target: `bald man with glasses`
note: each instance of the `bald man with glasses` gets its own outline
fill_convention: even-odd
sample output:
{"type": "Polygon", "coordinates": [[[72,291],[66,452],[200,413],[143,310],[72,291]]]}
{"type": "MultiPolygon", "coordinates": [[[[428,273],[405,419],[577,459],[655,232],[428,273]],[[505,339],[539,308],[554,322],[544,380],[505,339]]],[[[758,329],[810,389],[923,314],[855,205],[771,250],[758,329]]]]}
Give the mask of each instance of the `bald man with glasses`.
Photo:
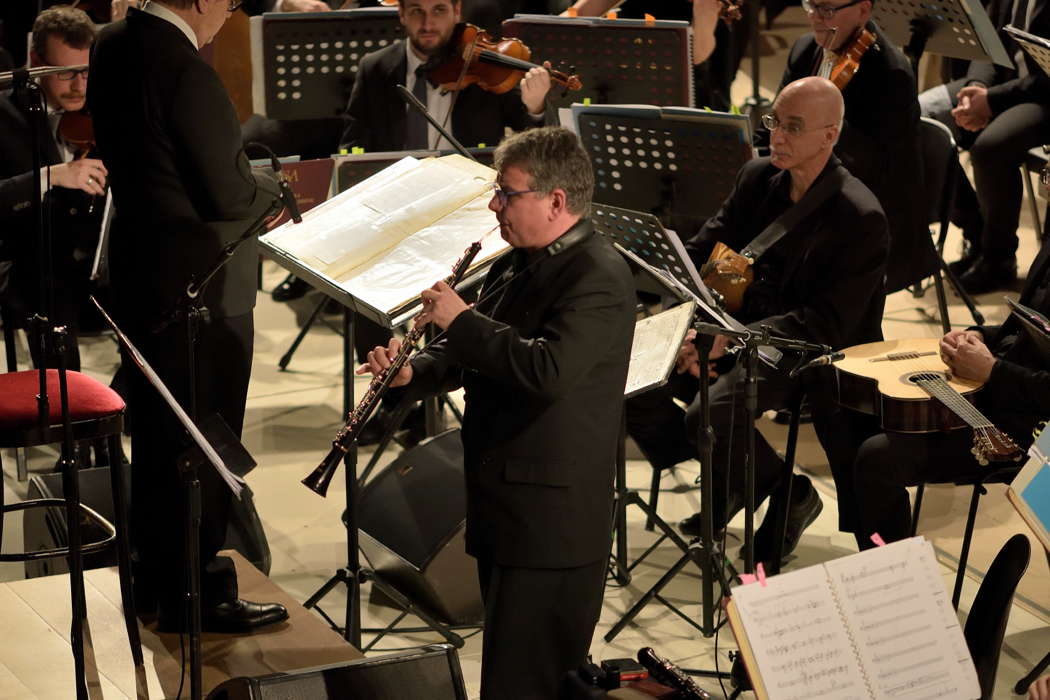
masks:
{"type": "Polygon", "coordinates": [[[875,194],[887,216],[890,230],[891,250],[887,270],[887,291],[896,291],[931,274],[936,264],[925,220],[926,203],[923,196],[922,163],[919,136],[919,109],[915,78],[907,59],[885,36],[871,19],[873,0],[802,0],[812,31],[797,40],[790,52],[781,87],[806,76],[828,77],[841,56],[863,30],[874,33],[876,43],[863,54],[857,72],[842,90],[845,112],[843,127],[835,153],[845,167],[875,194]]]}

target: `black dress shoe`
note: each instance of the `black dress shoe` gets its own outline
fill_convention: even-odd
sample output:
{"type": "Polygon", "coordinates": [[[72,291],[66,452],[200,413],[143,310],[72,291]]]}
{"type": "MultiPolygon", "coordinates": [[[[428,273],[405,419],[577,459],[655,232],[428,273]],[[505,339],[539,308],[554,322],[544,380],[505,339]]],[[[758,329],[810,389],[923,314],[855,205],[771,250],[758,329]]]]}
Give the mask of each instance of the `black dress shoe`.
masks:
{"type": "Polygon", "coordinates": [[[293,275],[288,275],[273,291],[271,294],[273,300],[279,302],[287,302],[303,297],[311,287],[303,280],[293,275]]]}
{"type": "Polygon", "coordinates": [[[958,260],[948,263],[947,266],[950,271],[957,278],[969,271],[980,257],[980,253],[978,249],[968,244],[964,244],[962,255],[958,260]]]}
{"type": "MultiPolygon", "coordinates": [[[[796,475],[792,495],[792,501],[788,510],[782,554],[785,558],[796,548],[805,529],[814,522],[823,509],[822,499],[808,478],[796,475]]],[[[772,562],[775,540],[775,514],[771,508],[755,534],[756,562],[772,562]]],[[[742,550],[741,556],[746,558],[746,550],[742,550]]]]}
{"type": "MultiPolygon", "coordinates": [[[[258,628],[288,620],[288,611],[283,605],[276,603],[257,603],[240,599],[236,600],[210,607],[204,607],[201,612],[202,630],[206,632],[229,633],[243,633],[252,631],[258,628]]],[[[168,615],[162,609],[158,621],[158,632],[189,632],[188,622],[176,616],[168,615]]]]}
{"type": "Polygon", "coordinates": [[[976,295],[987,293],[994,291],[1011,289],[1017,281],[1017,270],[1015,261],[1011,259],[993,262],[987,261],[982,257],[977,260],[969,270],[958,278],[960,283],[969,294],[976,295]]]}

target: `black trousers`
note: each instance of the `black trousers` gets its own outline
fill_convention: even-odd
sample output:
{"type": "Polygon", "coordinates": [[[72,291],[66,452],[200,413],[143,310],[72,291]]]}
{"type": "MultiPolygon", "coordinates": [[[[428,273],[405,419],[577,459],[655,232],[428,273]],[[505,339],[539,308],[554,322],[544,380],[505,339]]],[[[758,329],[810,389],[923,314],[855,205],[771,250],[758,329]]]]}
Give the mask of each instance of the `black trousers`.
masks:
{"type": "MultiPolygon", "coordinates": [[[[135,562],[136,601],[148,603],[156,600],[162,615],[179,615],[189,567],[184,549],[185,489],[177,467],[177,458],[189,446],[184,431],[166,404],[138,370],[133,368],[128,375],[130,402],[135,412],[132,430],[132,482],[131,531],[135,562]]],[[[253,338],[253,317],[251,313],[235,317],[214,319],[201,326],[196,348],[196,414],[202,420],[217,412],[238,437],[241,433],[252,360],[253,338]]],[[[225,543],[232,495],[228,487],[209,464],[199,466],[202,506],[200,541],[202,601],[206,607],[237,598],[237,584],[231,559],[215,556],[225,543]]],[[[190,413],[186,328],[181,321],[156,334],[145,328],[137,329],[131,338],[181,405],[190,413]]]]}
{"type": "MultiPolygon", "coordinates": [[[[957,127],[949,112],[930,113],[926,115],[943,122],[953,131],[960,146],[970,151],[974,178],[974,188],[964,175],[959,175],[953,222],[962,227],[969,243],[992,264],[1013,262],[1018,244],[1017,229],[1023,193],[1020,169],[1030,149],[1050,141],[1050,108],[1033,103],[1024,103],[1010,108],[993,118],[987,127],[976,134],[957,127]]],[[[955,95],[965,82],[959,79],[947,85],[953,106],[957,103],[955,95]]]]}
{"type": "Polygon", "coordinates": [[[911,507],[906,487],[926,482],[948,482],[960,477],[976,474],[982,469],[971,454],[972,436],[970,430],[957,430],[946,433],[918,434],[878,433],[865,440],[858,450],[853,471],[853,488],[850,493],[839,489],[839,508],[855,510],[858,517],[857,539],[861,549],[874,546],[870,539],[871,533],[878,533],[887,543],[909,537],[911,529],[911,507]]]}
{"type": "MultiPolygon", "coordinates": [[[[824,372],[825,376],[804,386],[801,379],[788,379],[788,369],[795,363],[786,356],[777,370],[758,362],[757,413],[788,407],[803,390],[808,391],[815,431],[828,459],[837,489],[852,491],[853,465],[857,446],[875,431],[872,418],[840,408],[828,391],[834,385],[829,369],[811,370],[810,379],[814,372],[824,372]]],[[[700,425],[701,411],[697,380],[688,375],[674,374],[665,386],[627,400],[625,408],[628,432],[655,468],[663,468],[684,460],[699,457],[695,444],[700,425]],[[672,397],[689,404],[685,410],[676,405],[672,397]]],[[[709,388],[711,422],[715,438],[713,452],[714,524],[717,531],[744,507],[748,428],[744,398],[744,369],[737,365],[717,379],[709,388]]],[[[784,462],[760,433],[755,431],[755,506],[761,504],[777,487],[786,471],[784,462]]],[[[856,514],[848,509],[840,509],[840,529],[850,533],[857,527],[856,514]]]]}
{"type": "Polygon", "coordinates": [[[565,676],[586,661],[594,629],[600,614],[607,563],[604,558],[594,563],[569,569],[538,569],[503,566],[486,559],[478,559],[478,570],[485,610],[485,623],[482,657],[481,700],[554,700],[559,698],[565,676]]]}

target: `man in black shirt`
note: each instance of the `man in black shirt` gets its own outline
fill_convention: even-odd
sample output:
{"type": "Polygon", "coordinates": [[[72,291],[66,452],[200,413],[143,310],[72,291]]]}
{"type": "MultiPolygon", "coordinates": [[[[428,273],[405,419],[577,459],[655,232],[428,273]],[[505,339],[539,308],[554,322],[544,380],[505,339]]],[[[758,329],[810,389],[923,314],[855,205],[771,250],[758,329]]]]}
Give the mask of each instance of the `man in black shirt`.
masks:
{"type": "MultiPolygon", "coordinates": [[[[880,339],[884,296],[883,282],[888,245],[885,215],[869,189],[843,169],[832,153],[839,132],[843,111],[841,94],[828,80],[809,77],[784,87],[765,122],[772,129],[772,156],[749,161],[740,172],[734,189],[722,208],[687,246],[695,264],[701,265],[719,240],[738,252],[807,193],[829,177],[837,182],[829,195],[770,248],[755,264],[755,281],[744,295],[744,306],[737,318],[755,328],[768,324],[776,334],[840,348],[880,339]]],[[[679,373],[668,386],[627,401],[628,430],[655,468],[696,457],[695,439],[700,411],[696,378],[707,379],[709,368],[699,368],[695,348],[687,342],[679,356],[679,373]],[[684,413],[671,399],[672,395],[690,404],[684,413]]],[[[711,384],[711,419],[715,436],[714,460],[715,528],[720,529],[742,508],[747,428],[742,399],[743,368],[735,365],[711,384]]],[[[840,435],[833,379],[824,371],[813,371],[794,379],[787,378],[794,359],[788,354],[777,368],[759,367],[758,411],[785,407],[798,392],[805,391],[813,408],[815,427],[826,450],[837,453],[840,435]]],[[[774,490],[783,472],[783,463],[760,434],[756,438],[756,504],[774,490]]],[[[821,501],[806,477],[798,477],[793,502],[794,542],[821,509],[821,501]]],[[[770,529],[762,528],[755,555],[760,560],[768,557],[770,529]]],[[[680,524],[685,534],[699,535],[699,513],[680,524]]],[[[725,350],[726,338],[717,338],[711,358],[718,358],[725,350]]]]}

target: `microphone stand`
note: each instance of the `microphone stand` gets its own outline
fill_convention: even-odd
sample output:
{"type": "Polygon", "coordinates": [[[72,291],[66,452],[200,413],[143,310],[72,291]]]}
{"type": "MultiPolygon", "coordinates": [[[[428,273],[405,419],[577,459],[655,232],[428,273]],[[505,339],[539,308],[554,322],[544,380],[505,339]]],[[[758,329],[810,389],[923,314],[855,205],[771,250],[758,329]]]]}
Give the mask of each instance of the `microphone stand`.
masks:
{"type": "Polygon", "coordinates": [[[397,84],[396,87],[404,101],[413,109],[420,113],[439,133],[443,137],[448,141],[459,154],[472,160],[475,162],[479,162],[476,157],[472,154],[442,125],[431,115],[423,104],[403,85],[397,84]]]}
{"type": "MultiPolygon", "coordinates": [[[[279,195],[275,194],[273,204],[266,210],[235,240],[227,244],[202,275],[192,277],[172,309],[152,331],[158,334],[177,321],[185,320],[186,326],[189,417],[195,424],[199,423],[196,392],[196,356],[195,347],[202,318],[206,323],[208,311],[203,305],[201,295],[207,284],[228,261],[242,244],[260,234],[267,218],[280,211],[282,204],[279,195]]],[[[180,458],[179,465],[185,488],[186,502],[184,537],[189,579],[188,599],[190,618],[190,668],[191,684],[190,697],[194,700],[202,699],[201,592],[200,530],[202,515],[199,462],[196,458],[180,458]]]]}
{"type": "Polygon", "coordinates": [[[40,120],[45,117],[44,97],[39,86],[31,81],[32,77],[87,67],[83,66],[48,66],[0,73],[0,86],[12,85],[13,96],[23,95],[28,111],[31,145],[32,188],[31,217],[37,238],[39,268],[42,272],[40,283],[40,307],[30,321],[38,340],[39,390],[37,400],[39,425],[43,428],[50,426],[50,408],[47,383],[48,350],[53,350],[58,360],[59,396],[63,434],[60,462],[62,471],[68,529],[68,557],[70,573],[71,619],[70,641],[74,662],[76,697],[80,700],[88,699],[84,645],[84,623],[87,615],[84,588],[80,530],[79,485],[68,401],[65,354],[67,337],[65,328],[54,329],[51,325],[54,294],[54,277],[52,253],[51,217],[45,226],[40,173],[42,168],[40,120]]]}

